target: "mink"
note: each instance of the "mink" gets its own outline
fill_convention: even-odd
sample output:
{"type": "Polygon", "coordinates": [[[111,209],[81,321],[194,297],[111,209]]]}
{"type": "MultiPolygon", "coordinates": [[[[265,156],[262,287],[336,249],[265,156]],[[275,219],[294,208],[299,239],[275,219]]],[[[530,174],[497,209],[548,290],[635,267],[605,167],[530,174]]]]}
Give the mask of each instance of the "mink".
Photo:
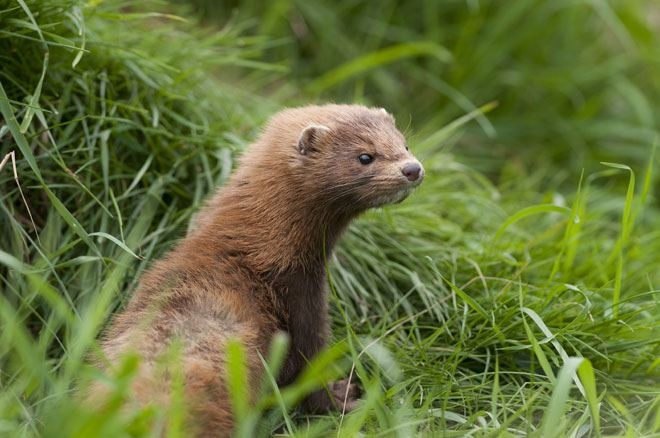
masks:
{"type": "MultiPolygon", "coordinates": [[[[259,354],[266,356],[275,333],[284,332],[290,337],[290,348],[276,382],[282,387],[291,384],[327,342],[329,334],[326,263],[343,231],[360,213],[368,209],[402,201],[423,181],[424,168],[408,149],[405,138],[396,127],[394,118],[382,108],[332,104],[286,109],[274,116],[254,143],[248,147],[232,177],[209,200],[193,220],[187,235],[144,274],[125,309],[116,314],[100,340],[106,363],[115,364],[128,352],[137,353],[141,360],[131,388],[133,397],[139,404],[171,402],[171,373],[161,365],[163,355],[176,343],[181,352],[179,362],[187,408],[187,426],[196,436],[219,436],[232,434],[234,420],[225,382],[225,349],[230,339],[237,339],[245,346],[249,379],[248,395],[256,397],[264,370],[259,354]]],[[[357,405],[358,387],[343,379],[309,395],[300,405],[307,412],[324,412],[336,409],[350,410],[357,405]]]]}

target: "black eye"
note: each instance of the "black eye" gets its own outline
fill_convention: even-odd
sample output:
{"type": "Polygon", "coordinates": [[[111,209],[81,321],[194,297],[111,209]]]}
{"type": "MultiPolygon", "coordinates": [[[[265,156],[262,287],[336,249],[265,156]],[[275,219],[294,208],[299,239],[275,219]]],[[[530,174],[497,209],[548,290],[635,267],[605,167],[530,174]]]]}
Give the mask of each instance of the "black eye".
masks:
{"type": "Polygon", "coordinates": [[[406,145],[405,147],[406,151],[409,151],[409,147],[406,145]]]}
{"type": "Polygon", "coordinates": [[[368,154],[361,154],[358,158],[358,159],[362,165],[367,165],[371,163],[374,159],[373,156],[372,156],[368,154]]]}

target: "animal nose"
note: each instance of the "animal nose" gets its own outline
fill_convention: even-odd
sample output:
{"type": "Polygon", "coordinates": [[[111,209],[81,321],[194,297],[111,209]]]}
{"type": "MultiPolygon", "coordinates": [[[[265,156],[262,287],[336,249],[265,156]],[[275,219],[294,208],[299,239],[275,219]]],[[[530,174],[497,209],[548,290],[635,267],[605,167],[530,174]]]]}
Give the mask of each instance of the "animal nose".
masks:
{"type": "Polygon", "coordinates": [[[404,176],[410,181],[415,181],[419,179],[422,172],[422,169],[419,163],[412,162],[404,165],[401,170],[404,176]]]}

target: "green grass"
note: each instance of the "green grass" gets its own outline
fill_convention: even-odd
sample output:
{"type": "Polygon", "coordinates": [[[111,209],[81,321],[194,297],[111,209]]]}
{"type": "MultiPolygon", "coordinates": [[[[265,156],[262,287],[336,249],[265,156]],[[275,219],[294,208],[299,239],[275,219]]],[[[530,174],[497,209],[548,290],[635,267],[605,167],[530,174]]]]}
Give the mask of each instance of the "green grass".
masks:
{"type": "MultiPolygon", "coordinates": [[[[266,361],[271,372],[254,407],[236,390],[245,378],[241,345],[233,345],[227,356],[241,437],[277,432],[296,435],[589,436],[660,436],[660,211],[655,191],[660,171],[657,160],[659,75],[657,7],[650,1],[572,3],[568,1],[474,2],[331,2],[241,2],[233,15],[208,3],[203,27],[183,5],[153,2],[140,6],[116,2],[84,4],[73,0],[0,2],[0,159],[14,150],[22,198],[9,160],[0,172],[0,436],[157,436],[162,426],[178,437],[184,406],[180,397],[169,411],[151,407],[129,413],[120,409],[138,362],[130,357],[109,377],[84,364],[86,354],[99,348],[95,340],[112,313],[123,305],[142,272],[184,233],[188,219],[206,195],[230,173],[237,153],[257,134],[260,124],[281,106],[320,100],[356,101],[383,105],[394,111],[428,173],[424,184],[404,203],[366,214],[351,227],[329,265],[334,343],[292,387],[279,391],[272,383],[287,344],[279,338],[266,361]],[[364,389],[362,408],[346,415],[302,416],[290,407],[324,380],[351,374],[364,389]],[[112,403],[101,409],[81,404],[74,392],[90,379],[106,379],[113,389],[112,403]]],[[[174,378],[174,393],[181,390],[181,380],[174,378]]]]}

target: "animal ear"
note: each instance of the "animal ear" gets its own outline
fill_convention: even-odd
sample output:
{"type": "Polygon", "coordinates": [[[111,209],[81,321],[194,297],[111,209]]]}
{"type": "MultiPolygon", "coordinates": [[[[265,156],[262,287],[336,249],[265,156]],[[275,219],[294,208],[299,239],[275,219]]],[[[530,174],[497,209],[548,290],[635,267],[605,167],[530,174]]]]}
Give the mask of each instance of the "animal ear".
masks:
{"type": "Polygon", "coordinates": [[[378,111],[383,115],[389,120],[393,123],[395,123],[394,116],[388,112],[388,111],[383,108],[378,108],[378,111]]]}
{"type": "Polygon", "coordinates": [[[329,127],[322,125],[308,125],[302,132],[299,138],[297,146],[298,150],[301,155],[306,155],[307,153],[316,149],[324,137],[331,131],[329,127]]]}

